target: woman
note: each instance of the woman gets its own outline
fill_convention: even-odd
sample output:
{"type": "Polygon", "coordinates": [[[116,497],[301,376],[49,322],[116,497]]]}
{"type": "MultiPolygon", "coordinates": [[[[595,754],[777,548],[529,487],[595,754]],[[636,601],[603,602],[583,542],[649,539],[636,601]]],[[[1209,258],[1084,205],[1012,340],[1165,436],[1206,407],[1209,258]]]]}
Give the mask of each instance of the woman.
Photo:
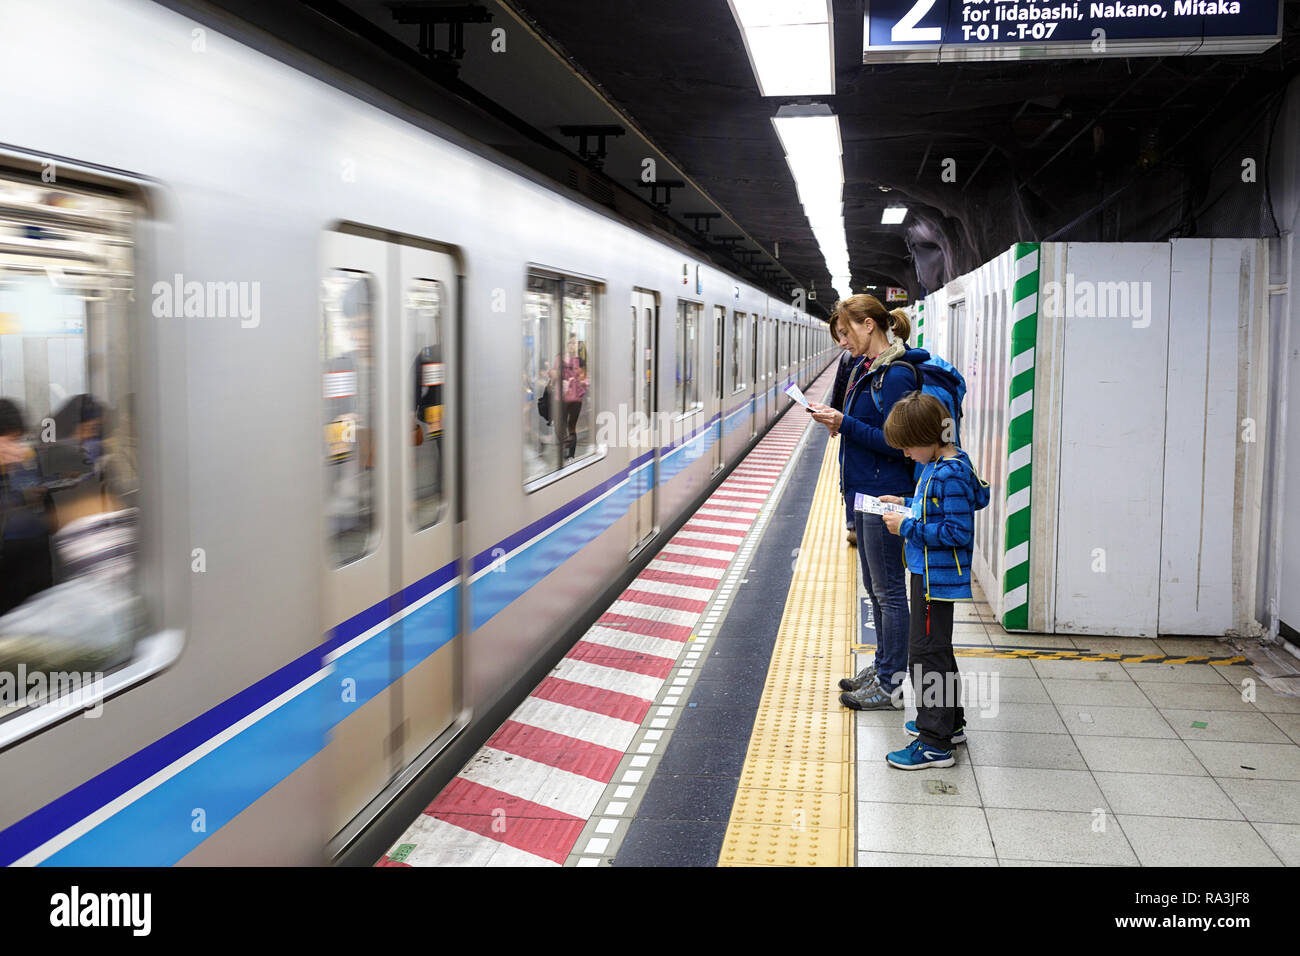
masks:
{"type": "MultiPolygon", "coordinates": [[[[826,405],[813,405],[813,418],[841,436],[843,490],[847,502],[853,502],[857,494],[906,496],[912,494],[914,473],[911,461],[884,440],[883,424],[895,402],[916,388],[915,373],[892,364],[899,359],[916,366],[930,358],[926,351],[906,348],[911,325],[905,314],[892,316],[876,298],[860,293],[838,303],[832,316],[848,340],[851,354],[864,360],[854,366],[846,391],[843,413],[826,405]]],[[[854,511],[855,527],[864,584],[871,600],[876,638],[876,660],[852,679],[840,680],[842,704],[854,709],[869,710],[902,708],[900,685],[906,675],[909,626],[906,579],[902,548],[886,527],[880,515],[854,511]]]]}
{"type": "Polygon", "coordinates": [[[569,460],[575,458],[577,438],[577,428],[582,402],[588,390],[588,380],[584,361],[579,353],[579,344],[576,336],[571,335],[567,342],[567,354],[562,363],[564,411],[564,417],[561,422],[561,440],[565,445],[565,459],[569,460]]]}

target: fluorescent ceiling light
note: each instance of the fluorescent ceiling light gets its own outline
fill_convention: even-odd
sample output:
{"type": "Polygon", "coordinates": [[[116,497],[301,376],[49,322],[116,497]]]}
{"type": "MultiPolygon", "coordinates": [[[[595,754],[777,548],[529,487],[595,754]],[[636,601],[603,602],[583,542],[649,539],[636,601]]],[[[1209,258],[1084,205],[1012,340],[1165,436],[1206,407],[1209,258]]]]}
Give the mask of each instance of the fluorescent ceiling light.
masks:
{"type": "Polygon", "coordinates": [[[841,298],[849,296],[849,263],[843,207],[843,175],[842,148],[838,118],[824,105],[782,107],[772,121],[785,153],[806,218],[832,279],[832,285],[841,298]]]}
{"type": "Polygon", "coordinates": [[[901,224],[904,220],[908,211],[906,207],[898,206],[891,206],[884,209],[882,216],[881,224],[901,224]]]}
{"type": "Polygon", "coordinates": [[[830,95],[835,93],[833,59],[833,21],[829,0],[729,0],[733,15],[739,25],[745,45],[761,94],[767,96],[830,95]]]}

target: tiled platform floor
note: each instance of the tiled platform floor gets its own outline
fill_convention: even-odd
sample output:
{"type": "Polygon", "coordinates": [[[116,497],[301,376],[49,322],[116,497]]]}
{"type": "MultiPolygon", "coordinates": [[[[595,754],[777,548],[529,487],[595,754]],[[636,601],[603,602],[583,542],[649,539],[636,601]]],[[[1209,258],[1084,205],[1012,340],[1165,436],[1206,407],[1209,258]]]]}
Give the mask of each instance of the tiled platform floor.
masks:
{"type": "MultiPolygon", "coordinates": [[[[888,767],[883,756],[911,741],[901,727],[916,711],[866,712],[858,714],[856,778],[858,865],[1036,865],[1261,866],[1300,865],[1300,699],[1273,692],[1249,665],[1163,664],[957,657],[964,679],[969,743],[955,747],[956,765],[942,770],[905,772],[888,767]],[[1253,680],[1253,701],[1242,691],[1253,680]]],[[[1235,649],[1216,640],[1076,638],[1006,633],[984,603],[978,602],[958,607],[953,644],[1082,649],[1105,653],[1230,656],[1235,649]]]]}

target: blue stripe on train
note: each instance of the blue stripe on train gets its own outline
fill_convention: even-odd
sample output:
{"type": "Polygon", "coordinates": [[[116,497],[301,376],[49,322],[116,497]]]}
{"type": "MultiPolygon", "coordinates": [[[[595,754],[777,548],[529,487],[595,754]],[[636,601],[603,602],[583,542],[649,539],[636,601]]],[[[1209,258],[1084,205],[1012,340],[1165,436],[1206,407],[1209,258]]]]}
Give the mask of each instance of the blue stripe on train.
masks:
{"type": "MultiPolygon", "coordinates": [[[[459,629],[459,586],[453,586],[333,662],[332,672],[46,859],[42,865],[172,865],[324,748],[329,730],[455,637],[459,629]],[[394,669],[394,639],[400,635],[402,654],[394,669]],[[202,811],[204,828],[196,832],[196,809],[202,811]],[[354,680],[345,701],[343,681],[354,680]]],[[[321,645],[0,832],[0,865],[8,865],[90,815],[321,670],[323,657],[454,579],[454,562],[336,626],[321,645]]],[[[475,628],[610,527],[652,483],[667,484],[754,412],[750,400],[722,417],[717,415],[681,441],[663,448],[657,471],[651,452],[640,457],[617,475],[503,541],[497,548],[514,547],[577,516],[510,559],[510,578],[530,581],[525,587],[500,588],[494,573],[471,585],[475,628]],[[618,489],[594,506],[581,510],[610,489],[618,489]],[[484,618],[477,609],[497,608],[484,618]]],[[[495,558],[491,549],[473,558],[476,570],[487,566],[495,558]]]]}
{"type": "Polygon", "coordinates": [[[653,460],[630,466],[577,499],[577,507],[565,506],[530,527],[546,522],[553,530],[506,558],[511,541],[516,548],[531,536],[518,533],[476,556],[473,563],[476,572],[497,562],[496,566],[470,582],[471,630],[478,629],[615,524],[648,489],[653,479],[661,487],[699,459],[718,439],[719,415],[715,415],[688,437],[661,450],[657,471],[653,460]]]}
{"type": "MultiPolygon", "coordinates": [[[[175,862],[326,746],[328,730],[452,639],[457,634],[459,586],[453,586],[334,662],[332,673],[47,859],[47,865],[102,865],[109,859],[126,865],[166,865],[175,862]],[[404,652],[395,672],[392,661],[393,638],[400,633],[404,652]],[[204,810],[205,832],[193,831],[194,809],[204,810]],[[345,703],[342,681],[349,676],[356,681],[345,703]]],[[[324,655],[375,625],[375,608],[387,607],[382,601],[334,629],[327,642],[0,832],[0,866],[11,863],[120,796],[321,670],[324,655]]],[[[414,602],[454,579],[454,562],[400,592],[414,602]]]]}

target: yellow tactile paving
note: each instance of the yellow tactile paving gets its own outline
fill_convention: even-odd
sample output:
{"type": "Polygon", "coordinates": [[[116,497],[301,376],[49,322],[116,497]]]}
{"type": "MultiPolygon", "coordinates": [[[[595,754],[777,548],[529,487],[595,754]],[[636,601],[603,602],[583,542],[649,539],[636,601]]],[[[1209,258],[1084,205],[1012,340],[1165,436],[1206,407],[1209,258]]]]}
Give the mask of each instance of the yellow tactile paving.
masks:
{"type": "Polygon", "coordinates": [[[737,794],[719,860],[719,866],[851,866],[855,847],[853,812],[853,714],[839,705],[835,682],[853,670],[852,651],[857,624],[856,553],[843,545],[843,508],[838,489],[837,438],[828,443],[758,709],[737,794]]]}

